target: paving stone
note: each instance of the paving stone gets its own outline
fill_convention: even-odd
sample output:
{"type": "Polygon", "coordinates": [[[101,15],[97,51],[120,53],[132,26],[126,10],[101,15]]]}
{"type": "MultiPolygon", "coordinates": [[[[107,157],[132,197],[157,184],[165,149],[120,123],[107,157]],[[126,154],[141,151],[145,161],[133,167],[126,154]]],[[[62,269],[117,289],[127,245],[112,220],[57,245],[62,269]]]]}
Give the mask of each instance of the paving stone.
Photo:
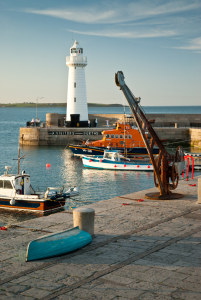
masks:
{"type": "MultiPolygon", "coordinates": [[[[15,284],[24,282],[25,281],[31,278],[31,276],[30,276],[25,275],[25,276],[20,277],[11,281],[11,283],[15,283],[15,284]]],[[[32,275],[34,273],[30,274],[32,275]]]]}
{"type": "Polygon", "coordinates": [[[120,276],[116,276],[111,274],[108,274],[100,278],[107,279],[108,279],[116,283],[119,283],[128,284],[134,281],[133,280],[133,279],[120,276]]]}
{"type": "Polygon", "coordinates": [[[10,283],[6,283],[2,285],[1,288],[2,290],[11,292],[15,293],[19,293],[24,291],[28,289],[30,287],[25,286],[27,285],[22,285],[10,283]]]}
{"type": "Polygon", "coordinates": [[[87,277],[93,274],[95,272],[91,270],[85,270],[87,269],[74,265],[73,267],[63,263],[64,264],[58,264],[54,266],[50,267],[46,269],[48,272],[52,272],[57,273],[64,274],[72,276],[85,277],[87,277]]]}
{"type": "Polygon", "coordinates": [[[79,288],[72,292],[66,293],[67,296],[77,297],[79,299],[93,299],[104,300],[108,299],[109,300],[114,298],[114,294],[113,296],[110,292],[111,291],[105,290],[106,291],[102,290],[101,291],[95,290],[91,290],[80,288],[79,288]]]}
{"type": "Polygon", "coordinates": [[[62,274],[61,274],[54,272],[48,271],[48,269],[44,270],[39,270],[35,272],[31,273],[31,277],[33,278],[37,278],[41,280],[42,278],[42,280],[46,280],[50,281],[57,282],[67,277],[68,277],[68,275],[62,274]]]}
{"type": "MultiPolygon", "coordinates": [[[[26,291],[21,293],[22,296],[20,297],[25,296],[30,297],[28,298],[31,299],[39,299],[47,296],[51,294],[51,291],[49,291],[41,289],[36,288],[32,288],[27,290],[26,291]],[[32,297],[34,298],[29,298],[32,297]]],[[[21,297],[20,299],[22,299],[21,297]]]]}
{"type": "Polygon", "coordinates": [[[174,292],[173,295],[174,298],[173,299],[191,300],[200,300],[201,296],[200,298],[200,293],[189,292],[183,291],[177,291],[179,292],[174,292]]]}
{"type": "Polygon", "coordinates": [[[201,287],[199,283],[198,284],[196,283],[186,281],[182,281],[178,279],[179,280],[175,279],[169,278],[168,279],[163,281],[162,283],[163,285],[175,287],[187,290],[187,291],[198,292],[200,293],[201,291],[201,287]]]}
{"type": "Polygon", "coordinates": [[[7,292],[1,292],[0,290],[0,299],[3,300],[33,300],[36,298],[32,298],[20,295],[17,295],[13,293],[7,292]]]}
{"type": "Polygon", "coordinates": [[[185,278],[184,281],[196,283],[201,283],[201,277],[199,276],[189,276],[185,278]]]}
{"type": "Polygon", "coordinates": [[[31,287],[42,289],[51,290],[55,290],[62,287],[64,285],[62,284],[56,283],[51,281],[51,282],[46,280],[42,280],[42,279],[39,280],[35,278],[30,278],[32,279],[29,279],[23,282],[23,286],[24,285],[31,287]]]}

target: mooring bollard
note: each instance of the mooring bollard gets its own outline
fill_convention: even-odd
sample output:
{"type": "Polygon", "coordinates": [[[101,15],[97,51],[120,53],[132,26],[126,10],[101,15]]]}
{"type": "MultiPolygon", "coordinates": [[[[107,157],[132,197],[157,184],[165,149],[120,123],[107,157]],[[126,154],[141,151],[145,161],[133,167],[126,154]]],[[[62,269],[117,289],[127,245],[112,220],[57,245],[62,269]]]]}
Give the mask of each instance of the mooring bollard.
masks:
{"type": "Polygon", "coordinates": [[[79,230],[80,229],[87,232],[92,236],[94,235],[94,220],[95,210],[90,208],[86,208],[80,207],[81,208],[74,209],[73,212],[73,219],[74,227],[79,226],[79,230]]]}
{"type": "Polygon", "coordinates": [[[198,178],[198,202],[196,203],[201,204],[201,178],[198,178]]]}

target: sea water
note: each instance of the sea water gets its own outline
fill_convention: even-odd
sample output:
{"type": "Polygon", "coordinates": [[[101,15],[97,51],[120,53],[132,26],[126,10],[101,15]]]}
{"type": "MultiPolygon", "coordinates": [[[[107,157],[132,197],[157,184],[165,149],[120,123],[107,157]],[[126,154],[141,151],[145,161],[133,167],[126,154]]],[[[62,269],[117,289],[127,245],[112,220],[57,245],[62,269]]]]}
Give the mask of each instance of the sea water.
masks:
{"type": "MultiPolygon", "coordinates": [[[[153,177],[153,172],[134,172],[86,169],[83,167],[81,158],[74,156],[69,148],[64,146],[24,146],[20,148],[20,156],[26,155],[24,159],[20,161],[20,171],[25,170],[31,177],[31,183],[35,190],[45,191],[49,187],[59,187],[64,186],[66,191],[70,187],[78,186],[80,193],[77,197],[68,199],[66,201],[65,209],[69,209],[83,205],[93,203],[98,201],[105,200],[115,197],[150,188],[154,186],[153,177]],[[48,162],[52,167],[46,168],[48,162]]],[[[35,108],[12,108],[2,107],[0,110],[0,134],[1,132],[0,149],[1,156],[0,163],[0,174],[4,174],[6,165],[12,167],[11,172],[15,174],[17,171],[17,160],[12,160],[17,158],[18,150],[19,132],[19,128],[25,126],[27,121],[29,121],[36,116],[36,112],[35,108]]],[[[14,212],[14,213],[3,210],[0,213],[0,225],[11,224],[29,218],[37,217],[34,213],[14,212]]],[[[65,114],[65,108],[59,107],[52,107],[50,108],[38,108],[38,117],[41,121],[45,119],[48,112],[65,114]]],[[[105,107],[95,108],[90,107],[88,113],[105,113],[105,107]]],[[[122,108],[115,107],[107,108],[107,113],[122,113],[122,108]]],[[[169,149],[173,154],[176,146],[169,149]]],[[[180,108],[180,111],[186,111],[185,108],[180,108]]]]}

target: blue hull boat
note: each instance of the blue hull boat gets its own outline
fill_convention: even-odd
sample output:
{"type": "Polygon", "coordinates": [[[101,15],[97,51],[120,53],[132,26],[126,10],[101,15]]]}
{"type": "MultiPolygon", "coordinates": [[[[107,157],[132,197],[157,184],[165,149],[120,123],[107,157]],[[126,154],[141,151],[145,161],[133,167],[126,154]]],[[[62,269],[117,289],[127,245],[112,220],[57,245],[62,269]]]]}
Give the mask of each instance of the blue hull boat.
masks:
{"type": "Polygon", "coordinates": [[[79,229],[79,227],[75,227],[64,231],[46,235],[32,241],[28,244],[26,257],[26,261],[30,261],[47,258],[64,254],[74,251],[83,247],[92,242],[92,238],[89,233],[79,229]]]}
{"type": "MultiPolygon", "coordinates": [[[[104,154],[104,150],[107,150],[107,147],[96,147],[84,145],[69,145],[69,147],[75,156],[76,155],[80,156],[84,155],[88,155],[86,156],[93,155],[102,155],[104,154]]],[[[135,147],[133,148],[127,148],[127,154],[129,157],[138,156],[149,156],[145,147],[135,147]]],[[[123,148],[118,147],[112,148],[111,146],[111,150],[116,150],[122,152],[120,153],[124,153],[125,149],[122,147],[123,148]]],[[[156,155],[159,153],[159,149],[157,148],[153,148],[153,154],[156,155]]]]}

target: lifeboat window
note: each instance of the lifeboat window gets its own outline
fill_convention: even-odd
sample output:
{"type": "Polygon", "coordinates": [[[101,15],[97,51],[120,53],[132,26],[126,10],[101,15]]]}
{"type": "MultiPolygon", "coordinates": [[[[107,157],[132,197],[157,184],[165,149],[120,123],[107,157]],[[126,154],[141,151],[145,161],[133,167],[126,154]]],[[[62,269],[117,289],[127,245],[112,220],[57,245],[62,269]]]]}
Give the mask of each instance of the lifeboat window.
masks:
{"type": "Polygon", "coordinates": [[[126,140],[128,138],[126,134],[125,137],[126,140]]]}
{"type": "Polygon", "coordinates": [[[3,188],[3,182],[4,181],[0,180],[0,188],[3,188]]]}
{"type": "Polygon", "coordinates": [[[111,138],[114,138],[114,134],[111,134],[111,138]]]}
{"type": "Polygon", "coordinates": [[[123,135],[120,135],[120,139],[123,139],[123,135]]]}
{"type": "Polygon", "coordinates": [[[115,135],[115,138],[118,139],[118,135],[115,135]]]}
{"type": "Polygon", "coordinates": [[[105,135],[106,138],[110,138],[110,135],[108,134],[105,135]]]}
{"type": "Polygon", "coordinates": [[[132,136],[130,135],[127,137],[130,139],[132,139],[132,136]]]}
{"type": "Polygon", "coordinates": [[[4,180],[4,188],[8,189],[12,189],[13,188],[11,182],[7,180],[4,180]]]}

